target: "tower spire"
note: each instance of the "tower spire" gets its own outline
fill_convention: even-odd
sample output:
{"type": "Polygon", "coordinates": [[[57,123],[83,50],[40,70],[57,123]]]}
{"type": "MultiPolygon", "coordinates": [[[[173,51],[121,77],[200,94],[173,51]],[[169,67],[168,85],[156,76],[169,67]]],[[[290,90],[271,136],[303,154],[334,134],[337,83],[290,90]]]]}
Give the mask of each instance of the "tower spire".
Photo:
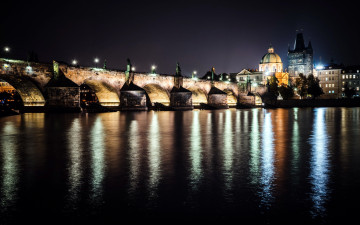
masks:
{"type": "Polygon", "coordinates": [[[294,50],[297,51],[301,51],[305,50],[305,45],[303,35],[300,31],[300,33],[297,33],[297,35],[294,46],[294,50]]]}

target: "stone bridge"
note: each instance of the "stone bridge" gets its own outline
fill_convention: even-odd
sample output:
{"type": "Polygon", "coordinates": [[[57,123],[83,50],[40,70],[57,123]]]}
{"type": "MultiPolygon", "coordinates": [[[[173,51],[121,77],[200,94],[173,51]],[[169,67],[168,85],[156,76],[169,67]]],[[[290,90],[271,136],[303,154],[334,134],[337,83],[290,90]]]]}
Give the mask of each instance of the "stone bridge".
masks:
{"type": "MultiPolygon", "coordinates": [[[[53,63],[38,63],[7,59],[0,59],[0,80],[6,81],[16,89],[21,97],[25,106],[44,106],[46,101],[45,92],[46,85],[54,75],[53,67],[53,63]]],[[[95,93],[101,105],[106,106],[119,106],[120,100],[120,90],[125,82],[125,71],[117,70],[109,70],[98,68],[71,66],[64,63],[59,63],[59,68],[65,75],[69,79],[78,85],[87,84],[95,93]]],[[[174,75],[150,74],[133,72],[133,83],[144,89],[149,97],[151,103],[161,103],[168,106],[170,102],[170,92],[174,85],[174,75]]],[[[194,106],[202,103],[207,103],[208,95],[211,88],[211,82],[208,80],[201,80],[183,77],[183,87],[191,91],[194,106]]],[[[227,99],[229,105],[236,105],[239,94],[237,84],[229,82],[215,82],[214,85],[228,94],[227,99]]]]}

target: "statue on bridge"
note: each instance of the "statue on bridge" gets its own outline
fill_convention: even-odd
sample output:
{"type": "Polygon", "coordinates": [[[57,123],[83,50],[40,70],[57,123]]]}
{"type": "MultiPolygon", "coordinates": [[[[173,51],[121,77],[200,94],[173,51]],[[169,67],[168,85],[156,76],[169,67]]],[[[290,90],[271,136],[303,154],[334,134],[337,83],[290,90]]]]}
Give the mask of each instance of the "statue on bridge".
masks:
{"type": "Polygon", "coordinates": [[[176,72],[176,76],[179,76],[177,77],[182,76],[181,73],[181,69],[179,64],[177,61],[176,72]]]}
{"type": "Polygon", "coordinates": [[[131,62],[129,58],[127,58],[127,70],[125,72],[125,80],[128,85],[129,85],[132,80],[131,73],[131,69],[132,67],[131,62]]]}

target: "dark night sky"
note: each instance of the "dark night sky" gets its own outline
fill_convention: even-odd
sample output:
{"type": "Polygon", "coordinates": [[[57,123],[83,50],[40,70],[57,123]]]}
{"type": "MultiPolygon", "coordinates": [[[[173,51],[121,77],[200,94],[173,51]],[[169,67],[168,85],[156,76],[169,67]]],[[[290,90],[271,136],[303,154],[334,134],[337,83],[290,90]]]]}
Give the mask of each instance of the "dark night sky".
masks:
{"type": "Polygon", "coordinates": [[[54,59],[69,62],[75,57],[83,66],[92,66],[94,57],[99,57],[102,63],[105,58],[109,68],[125,69],[126,58],[130,57],[137,71],[149,71],[152,64],[156,64],[160,73],[174,73],[177,60],[180,62],[184,75],[189,75],[193,70],[197,70],[201,76],[213,65],[217,72],[237,72],[244,68],[258,68],[258,64],[271,42],[286,66],[288,44],[293,45],[297,29],[303,29],[306,43],[311,39],[314,50],[315,64],[322,56],[322,62],[326,63],[333,57],[336,63],[360,64],[359,26],[360,16],[358,8],[349,1],[339,1],[335,4],[325,0],[301,1],[228,1],[224,0],[220,1],[115,1],[56,1],[11,1],[5,6],[2,2],[1,13],[0,42],[2,49],[6,44],[12,48],[11,56],[15,58],[27,58],[27,51],[34,50],[39,56],[40,61],[50,61],[54,59]]]}

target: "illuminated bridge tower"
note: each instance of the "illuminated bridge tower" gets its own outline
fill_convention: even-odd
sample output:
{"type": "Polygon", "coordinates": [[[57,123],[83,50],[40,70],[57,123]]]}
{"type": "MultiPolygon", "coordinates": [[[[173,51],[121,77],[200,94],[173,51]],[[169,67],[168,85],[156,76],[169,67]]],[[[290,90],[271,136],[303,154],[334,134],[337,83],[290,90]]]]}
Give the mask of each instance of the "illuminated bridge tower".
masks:
{"type": "Polygon", "coordinates": [[[298,33],[295,41],[294,48],[292,51],[289,46],[288,53],[288,58],[289,66],[288,71],[290,75],[291,76],[296,77],[301,73],[305,75],[307,75],[312,74],[313,70],[313,50],[310,40],[307,48],[305,45],[303,35],[302,33],[298,33]]]}

